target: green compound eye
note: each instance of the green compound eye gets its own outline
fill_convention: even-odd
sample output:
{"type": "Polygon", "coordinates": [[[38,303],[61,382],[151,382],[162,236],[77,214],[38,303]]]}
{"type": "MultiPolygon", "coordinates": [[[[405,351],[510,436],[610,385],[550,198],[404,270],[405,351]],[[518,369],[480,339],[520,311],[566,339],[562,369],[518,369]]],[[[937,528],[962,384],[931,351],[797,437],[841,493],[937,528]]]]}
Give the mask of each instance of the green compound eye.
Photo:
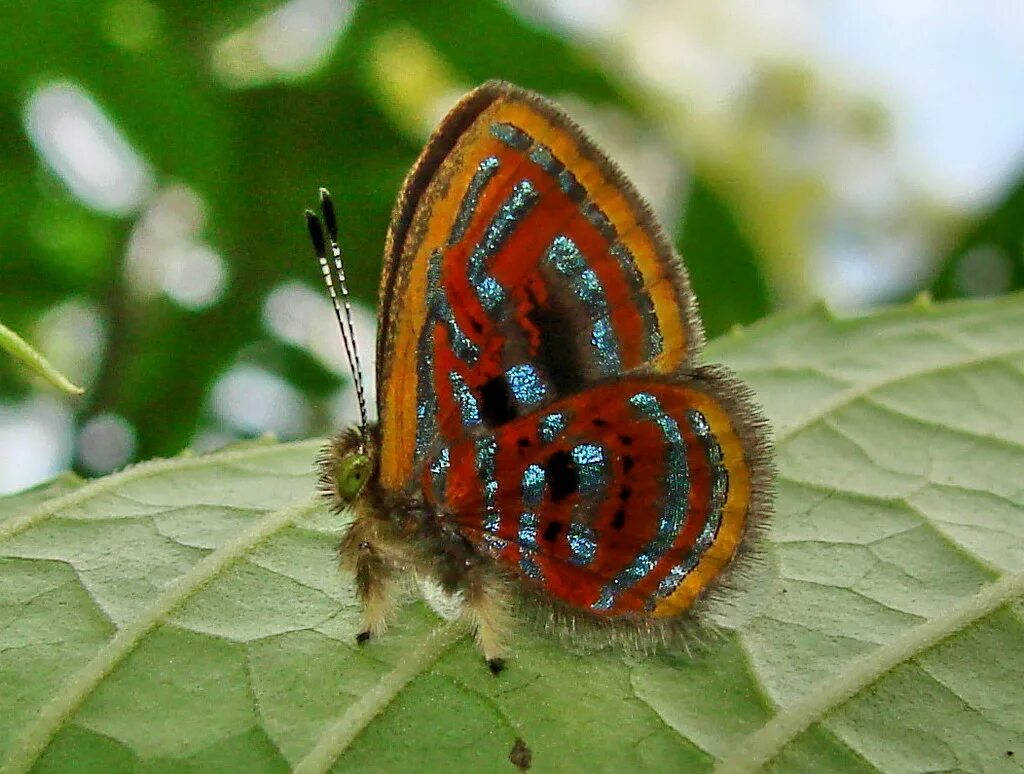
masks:
{"type": "Polygon", "coordinates": [[[370,461],[367,456],[360,454],[351,454],[340,461],[335,468],[335,478],[338,491],[342,498],[349,500],[355,499],[369,476],[370,470],[370,461]]]}

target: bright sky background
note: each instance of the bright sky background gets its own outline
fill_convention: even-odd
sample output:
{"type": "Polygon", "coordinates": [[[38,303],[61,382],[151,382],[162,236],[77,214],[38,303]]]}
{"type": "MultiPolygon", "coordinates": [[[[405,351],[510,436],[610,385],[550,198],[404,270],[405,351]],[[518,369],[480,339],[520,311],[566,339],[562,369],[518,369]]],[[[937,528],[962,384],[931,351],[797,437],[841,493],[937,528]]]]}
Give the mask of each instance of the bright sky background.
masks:
{"type": "Polygon", "coordinates": [[[986,204],[1017,177],[1024,162],[1024,3],[1019,0],[988,0],[952,2],[937,0],[829,0],[814,4],[821,34],[815,56],[828,70],[833,68],[856,85],[874,85],[893,116],[895,133],[907,173],[916,176],[938,199],[971,209],[986,204]]]}

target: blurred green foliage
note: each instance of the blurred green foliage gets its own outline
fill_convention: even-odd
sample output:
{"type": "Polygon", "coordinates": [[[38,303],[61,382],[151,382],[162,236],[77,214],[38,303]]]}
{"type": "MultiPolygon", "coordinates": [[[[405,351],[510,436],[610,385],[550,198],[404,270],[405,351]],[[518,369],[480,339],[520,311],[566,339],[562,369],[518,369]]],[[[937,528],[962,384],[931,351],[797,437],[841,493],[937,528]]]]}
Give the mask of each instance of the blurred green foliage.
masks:
{"type": "Polygon", "coordinates": [[[966,232],[952,248],[931,288],[932,295],[940,299],[960,297],[966,295],[995,295],[1024,287],[1024,180],[1020,180],[994,209],[966,232]]]}
{"type": "MultiPolygon", "coordinates": [[[[327,432],[325,398],[339,383],[312,355],[269,336],[260,318],[266,293],[283,281],[297,278],[315,287],[318,280],[300,217],[322,184],[335,195],[355,296],[374,303],[384,236],[397,188],[424,141],[408,108],[420,85],[437,73],[463,89],[497,76],[546,93],[573,93],[592,103],[618,106],[654,135],[660,130],[634,91],[612,80],[591,51],[530,22],[499,0],[457,0],[443,4],[378,0],[358,3],[323,67],[302,77],[267,77],[262,84],[233,88],[217,75],[217,54],[224,39],[279,5],[268,0],[202,4],[191,0],[40,0],[34,3],[3,3],[0,14],[0,218],[0,320],[16,330],[29,333],[48,309],[67,299],[88,299],[101,310],[109,336],[96,374],[73,407],[79,420],[109,410],[127,419],[138,433],[137,459],[176,453],[212,423],[207,398],[213,380],[236,362],[252,362],[281,375],[312,398],[317,412],[309,432],[327,432]],[[124,259],[137,214],[120,217],[97,212],[76,199],[41,162],[24,131],[24,103],[39,86],[66,79],[90,94],[153,169],[159,186],[183,182],[203,200],[206,224],[202,235],[227,261],[228,285],[220,301],[201,311],[191,311],[162,296],[139,299],[126,286],[124,259]]],[[[701,301],[709,336],[760,317],[772,307],[772,297],[757,247],[744,236],[744,218],[699,169],[689,171],[690,197],[675,230],[701,301]]],[[[7,360],[0,362],[0,400],[18,399],[32,388],[7,360]]]]}

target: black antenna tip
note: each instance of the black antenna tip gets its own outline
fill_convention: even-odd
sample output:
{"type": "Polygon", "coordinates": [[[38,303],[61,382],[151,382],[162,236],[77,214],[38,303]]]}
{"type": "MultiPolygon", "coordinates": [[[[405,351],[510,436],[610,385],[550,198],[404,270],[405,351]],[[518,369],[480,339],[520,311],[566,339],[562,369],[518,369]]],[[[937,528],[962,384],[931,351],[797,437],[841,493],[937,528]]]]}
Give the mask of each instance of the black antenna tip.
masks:
{"type": "Polygon", "coordinates": [[[326,188],[321,187],[319,190],[321,208],[327,232],[333,241],[337,241],[337,224],[335,210],[330,194],[326,188]]]}
{"type": "Polygon", "coordinates": [[[310,210],[306,210],[305,215],[310,236],[317,257],[323,259],[326,254],[325,242],[322,224],[318,216],[310,210]]]}

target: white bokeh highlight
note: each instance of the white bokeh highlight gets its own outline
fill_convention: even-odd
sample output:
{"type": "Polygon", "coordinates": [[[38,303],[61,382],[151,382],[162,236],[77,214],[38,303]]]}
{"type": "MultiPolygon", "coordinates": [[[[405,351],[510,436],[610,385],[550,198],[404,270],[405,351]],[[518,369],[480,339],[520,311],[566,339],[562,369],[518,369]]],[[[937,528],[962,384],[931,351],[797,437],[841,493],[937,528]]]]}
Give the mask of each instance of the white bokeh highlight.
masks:
{"type": "Polygon", "coordinates": [[[59,176],[76,197],[91,208],[115,215],[127,215],[140,207],[154,187],[153,175],[148,165],[91,97],[81,87],[69,82],[55,82],[37,89],[27,100],[24,111],[25,129],[38,154],[55,174],[59,176]]]}
{"type": "Polygon", "coordinates": [[[225,85],[237,88],[250,87],[273,81],[292,79],[316,71],[332,53],[354,10],[354,3],[347,0],[289,0],[246,26],[233,32],[216,44],[213,51],[213,71],[225,85]]]}
{"type": "Polygon", "coordinates": [[[201,238],[205,222],[205,208],[202,200],[192,189],[183,185],[170,185],[157,191],[136,223],[130,236],[125,265],[127,284],[135,297],[146,300],[163,294],[182,307],[195,311],[204,309],[216,303],[222,296],[228,281],[227,265],[222,256],[201,238]]]}
{"type": "Polygon", "coordinates": [[[93,384],[102,360],[107,341],[108,327],[99,306],[91,300],[73,297],[48,308],[36,322],[32,331],[32,341],[39,351],[44,352],[53,365],[73,382],[87,388],[93,384]]]}
{"type": "Polygon", "coordinates": [[[16,492],[48,480],[69,467],[71,461],[74,435],[72,413],[66,405],[50,397],[39,395],[20,403],[0,404],[0,495],[16,492]]]}
{"type": "Polygon", "coordinates": [[[243,435],[255,435],[270,433],[282,439],[291,439],[303,436],[308,432],[311,414],[309,405],[302,393],[280,376],[254,365],[240,364],[230,369],[218,378],[213,387],[211,395],[212,412],[220,422],[243,435]]]}
{"type": "MultiPolygon", "coordinates": [[[[266,297],[262,312],[264,324],[271,333],[281,340],[305,350],[327,368],[345,379],[345,383],[331,400],[331,420],[334,428],[358,422],[358,401],[334,312],[326,290],[314,290],[304,283],[289,281],[275,287],[266,297]]],[[[376,419],[376,316],[359,302],[352,301],[353,325],[360,357],[368,414],[371,420],[376,419]]]]}
{"type": "Polygon", "coordinates": [[[102,475],[121,468],[133,459],[137,441],[134,427],[124,418],[114,413],[104,413],[95,416],[86,421],[79,432],[78,445],[78,459],[85,470],[94,475],[102,475]]]}

